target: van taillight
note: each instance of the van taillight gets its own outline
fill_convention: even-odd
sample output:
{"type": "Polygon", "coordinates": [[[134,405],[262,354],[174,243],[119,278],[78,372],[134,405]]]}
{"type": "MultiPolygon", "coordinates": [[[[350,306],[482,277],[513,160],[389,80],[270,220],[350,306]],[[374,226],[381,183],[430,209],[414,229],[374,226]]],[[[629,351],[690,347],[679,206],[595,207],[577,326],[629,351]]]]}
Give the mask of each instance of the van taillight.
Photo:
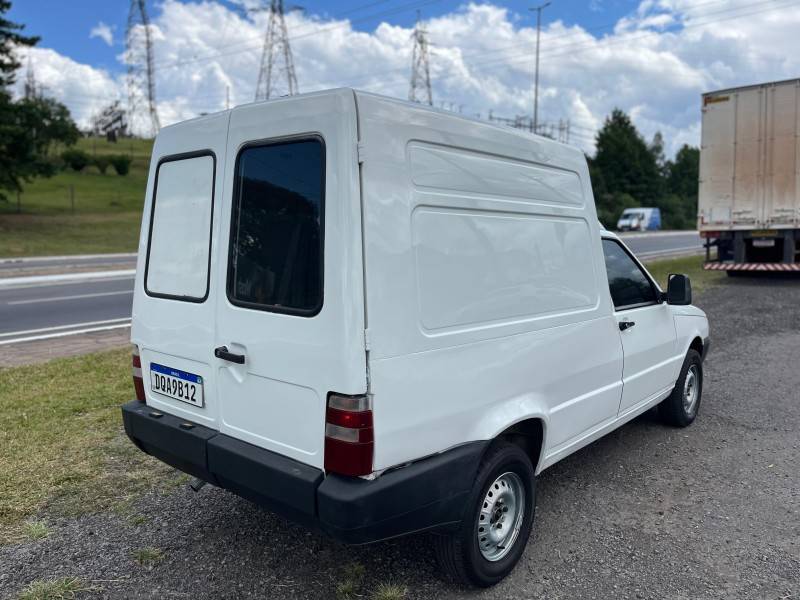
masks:
{"type": "Polygon", "coordinates": [[[132,345],[132,370],[134,387],[137,401],[145,402],[145,396],[140,356],[138,346],[136,345],[132,345]]]}
{"type": "Polygon", "coordinates": [[[374,443],[373,416],[369,396],[347,396],[331,393],[328,398],[325,433],[325,456],[324,463],[326,471],[344,475],[355,476],[369,475],[372,471],[374,443]]]}

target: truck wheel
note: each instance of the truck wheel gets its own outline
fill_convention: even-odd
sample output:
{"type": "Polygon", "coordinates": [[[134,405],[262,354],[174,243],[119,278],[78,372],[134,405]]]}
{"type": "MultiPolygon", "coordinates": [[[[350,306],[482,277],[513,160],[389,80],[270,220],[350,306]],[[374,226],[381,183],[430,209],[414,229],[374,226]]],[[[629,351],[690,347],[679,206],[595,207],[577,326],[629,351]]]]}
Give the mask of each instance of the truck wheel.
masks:
{"type": "Polygon", "coordinates": [[[512,571],[523,554],[533,523],[535,503],[535,475],[530,459],[520,447],[501,441],[489,448],[481,463],[459,528],[451,535],[437,535],[435,547],[438,561],[442,570],[456,580],[464,584],[485,587],[496,584],[512,571]]]}
{"type": "Polygon", "coordinates": [[[679,377],[671,394],[658,405],[660,418],[667,424],[677,427],[685,427],[691,424],[696,418],[700,405],[702,395],[703,381],[702,359],[699,353],[690,348],[684,361],[679,377]]]}

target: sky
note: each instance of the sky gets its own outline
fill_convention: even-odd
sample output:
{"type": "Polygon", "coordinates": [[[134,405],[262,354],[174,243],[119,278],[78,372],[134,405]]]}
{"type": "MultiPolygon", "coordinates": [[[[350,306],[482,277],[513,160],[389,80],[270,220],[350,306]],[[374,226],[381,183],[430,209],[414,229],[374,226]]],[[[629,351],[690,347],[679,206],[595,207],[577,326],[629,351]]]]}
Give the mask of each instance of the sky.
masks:
{"type": "MultiPolygon", "coordinates": [[[[699,145],[702,92],[740,85],[800,77],[800,0],[553,0],[542,12],[539,119],[546,127],[570,120],[570,142],[590,153],[594,150],[594,134],[615,106],[627,111],[647,140],[660,130],[670,155],[685,143],[699,145]]],[[[431,45],[430,67],[435,106],[486,118],[489,114],[511,118],[532,113],[536,13],[528,10],[537,3],[517,0],[468,1],[456,0],[302,0],[289,2],[286,19],[300,92],[346,85],[401,98],[408,97],[413,29],[419,10],[431,45]]],[[[253,101],[268,13],[262,0],[147,0],[152,30],[157,106],[162,126],[216,110],[253,101]]],[[[68,106],[81,127],[88,124],[92,116],[115,99],[126,100],[125,32],[130,2],[123,0],[86,0],[70,3],[47,0],[13,0],[9,18],[26,25],[26,33],[42,37],[35,50],[20,50],[23,66],[16,86],[19,93],[29,64],[39,86],[68,106]]],[[[144,129],[143,118],[134,125],[144,129]]]]}

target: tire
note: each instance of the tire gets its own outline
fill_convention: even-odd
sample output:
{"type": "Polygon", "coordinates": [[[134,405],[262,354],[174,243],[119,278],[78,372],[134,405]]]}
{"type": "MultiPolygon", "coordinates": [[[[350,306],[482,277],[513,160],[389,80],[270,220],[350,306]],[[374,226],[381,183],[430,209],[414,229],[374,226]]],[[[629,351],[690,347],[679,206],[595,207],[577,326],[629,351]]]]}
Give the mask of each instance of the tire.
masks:
{"type": "Polygon", "coordinates": [[[702,358],[697,351],[689,349],[674,389],[670,395],[658,405],[659,414],[663,422],[669,425],[677,427],[686,427],[694,421],[698,413],[702,399],[703,381],[703,371],[702,358]],[[689,393],[693,394],[692,400],[688,398],[689,393]]]}
{"type": "Polygon", "coordinates": [[[457,581],[467,585],[486,587],[496,584],[512,571],[523,554],[533,523],[535,504],[535,480],[534,469],[528,456],[520,447],[506,442],[497,442],[488,449],[478,469],[475,482],[465,508],[464,518],[456,531],[448,535],[443,534],[435,536],[435,549],[440,568],[448,575],[457,581]],[[483,536],[483,550],[479,541],[479,530],[490,529],[484,524],[489,520],[493,535],[483,536]],[[523,490],[523,500],[519,501],[519,490],[523,490]],[[513,526],[519,517],[518,529],[513,526]],[[517,511],[521,506],[522,514],[517,511]]]}

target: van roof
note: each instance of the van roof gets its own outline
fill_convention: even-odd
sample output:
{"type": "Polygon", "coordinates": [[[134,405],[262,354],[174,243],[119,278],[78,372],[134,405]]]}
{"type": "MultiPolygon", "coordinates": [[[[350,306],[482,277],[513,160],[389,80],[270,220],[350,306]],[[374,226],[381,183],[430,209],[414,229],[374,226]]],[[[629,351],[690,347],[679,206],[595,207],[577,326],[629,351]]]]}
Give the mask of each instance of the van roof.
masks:
{"type": "Polygon", "coordinates": [[[401,107],[406,110],[431,112],[466,121],[510,133],[521,138],[532,139],[549,144],[564,147],[582,154],[581,150],[574,146],[557,141],[550,138],[506,125],[489,121],[475,117],[401,99],[348,87],[340,87],[288,96],[238,105],[230,109],[209,113],[166,126],[161,129],[169,129],[189,123],[197,124],[220,114],[237,111],[252,104],[264,102],[285,102],[300,98],[354,94],[358,97],[369,97],[401,107]]]}

